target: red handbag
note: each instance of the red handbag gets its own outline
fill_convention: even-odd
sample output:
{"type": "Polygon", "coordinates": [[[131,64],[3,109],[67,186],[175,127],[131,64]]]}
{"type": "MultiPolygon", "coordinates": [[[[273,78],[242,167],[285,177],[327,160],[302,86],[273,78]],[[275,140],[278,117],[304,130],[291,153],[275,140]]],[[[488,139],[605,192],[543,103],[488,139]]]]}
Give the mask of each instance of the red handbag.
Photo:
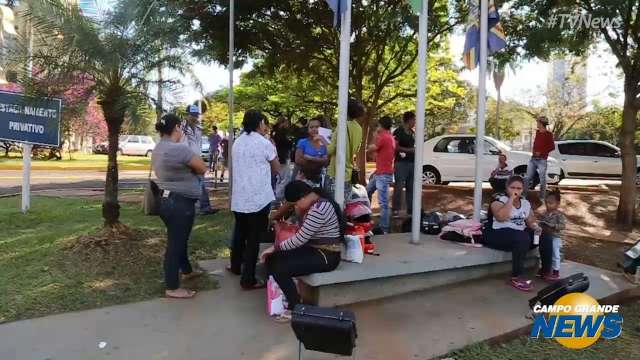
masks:
{"type": "Polygon", "coordinates": [[[283,221],[279,221],[274,224],[275,238],[275,244],[278,245],[283,242],[287,240],[296,234],[299,229],[299,226],[295,224],[291,224],[283,221]]]}

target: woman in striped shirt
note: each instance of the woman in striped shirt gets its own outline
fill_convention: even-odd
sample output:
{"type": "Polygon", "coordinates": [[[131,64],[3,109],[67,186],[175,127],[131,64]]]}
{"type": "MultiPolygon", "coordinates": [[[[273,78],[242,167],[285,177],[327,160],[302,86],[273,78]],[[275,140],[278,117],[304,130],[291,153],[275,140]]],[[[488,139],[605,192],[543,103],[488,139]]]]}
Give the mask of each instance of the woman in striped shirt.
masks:
{"type": "MultiPolygon", "coordinates": [[[[293,309],[301,300],[292,277],[332,271],[338,266],[341,258],[340,253],[344,236],[345,223],[339,206],[332,200],[324,196],[319,188],[315,189],[302,181],[296,180],[287,185],[285,189],[285,197],[287,202],[294,203],[295,210],[299,217],[303,219],[299,230],[290,238],[264,251],[260,259],[266,262],[268,274],[272,275],[282,290],[288,302],[288,308],[293,309]]],[[[279,321],[290,321],[290,311],[287,311],[284,315],[278,318],[279,321]]]]}

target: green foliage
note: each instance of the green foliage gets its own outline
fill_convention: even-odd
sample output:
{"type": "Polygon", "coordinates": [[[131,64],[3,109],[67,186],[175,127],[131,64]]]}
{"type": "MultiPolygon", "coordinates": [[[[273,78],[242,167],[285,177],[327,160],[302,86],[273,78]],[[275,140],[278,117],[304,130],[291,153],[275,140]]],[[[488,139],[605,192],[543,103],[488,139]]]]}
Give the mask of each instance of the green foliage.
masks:
{"type": "MultiPolygon", "coordinates": [[[[514,140],[519,136],[524,124],[528,124],[530,129],[535,120],[531,114],[532,110],[525,105],[512,101],[505,101],[503,100],[500,105],[500,118],[499,122],[500,126],[500,136],[501,140],[514,140]]],[[[486,133],[489,136],[496,137],[496,109],[497,101],[492,98],[488,98],[487,104],[486,133]]]]}
{"type": "MultiPolygon", "coordinates": [[[[237,3],[235,38],[238,64],[250,57],[261,60],[257,74],[249,75],[249,79],[261,78],[259,87],[254,83],[251,90],[242,95],[242,87],[238,90],[240,102],[244,95],[248,103],[261,102],[267,112],[272,114],[294,112],[330,114],[337,94],[339,47],[339,34],[332,26],[333,14],[324,1],[288,0],[263,0],[237,3]],[[276,81],[276,87],[266,87],[269,81],[276,81]],[[292,85],[290,90],[283,85],[292,85]]],[[[365,103],[370,123],[375,123],[377,115],[397,101],[415,98],[415,74],[417,18],[404,0],[371,1],[357,0],[353,2],[351,58],[351,95],[365,103]]],[[[187,0],[168,2],[183,9],[182,19],[187,36],[199,46],[194,55],[222,63],[226,63],[228,10],[228,1],[207,1],[187,0]]],[[[463,21],[462,1],[441,1],[429,2],[429,43],[431,52],[436,52],[445,46],[449,32],[463,21]]]]}

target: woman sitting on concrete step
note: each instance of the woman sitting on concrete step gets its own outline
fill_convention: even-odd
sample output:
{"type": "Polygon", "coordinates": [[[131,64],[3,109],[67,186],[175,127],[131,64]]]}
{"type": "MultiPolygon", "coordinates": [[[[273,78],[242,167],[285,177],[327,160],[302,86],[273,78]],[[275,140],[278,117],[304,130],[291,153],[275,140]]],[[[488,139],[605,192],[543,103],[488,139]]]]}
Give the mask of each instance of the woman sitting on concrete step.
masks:
{"type": "MultiPolygon", "coordinates": [[[[534,247],[534,232],[539,235],[542,229],[536,222],[535,216],[529,201],[521,197],[524,189],[524,179],[519,176],[513,176],[507,181],[506,194],[498,195],[490,206],[491,217],[489,225],[483,235],[485,246],[499,250],[512,252],[512,276],[510,280],[511,285],[520,291],[533,291],[532,281],[523,278],[525,271],[525,263],[528,251],[534,247]]],[[[540,246],[540,255],[543,268],[549,268],[552,256],[552,246],[548,241],[541,241],[540,246]]]]}
{"type": "Polygon", "coordinates": [[[300,228],[292,237],[278,244],[267,249],[262,253],[261,258],[266,264],[268,274],[272,276],[282,290],[288,302],[288,310],[275,321],[284,322],[291,320],[291,311],[301,300],[292,277],[332,271],[337,267],[341,259],[341,252],[344,236],[345,222],[338,204],[324,194],[320,188],[313,188],[304,182],[297,180],[292,182],[285,187],[285,197],[287,202],[294,203],[296,213],[302,220],[300,228]]]}

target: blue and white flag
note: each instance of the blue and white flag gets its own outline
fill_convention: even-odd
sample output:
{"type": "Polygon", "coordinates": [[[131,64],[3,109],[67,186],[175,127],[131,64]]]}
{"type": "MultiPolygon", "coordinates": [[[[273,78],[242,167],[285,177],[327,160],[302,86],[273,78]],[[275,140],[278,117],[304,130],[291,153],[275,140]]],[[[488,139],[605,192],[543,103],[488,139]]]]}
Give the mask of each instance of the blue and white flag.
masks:
{"type": "Polygon", "coordinates": [[[342,16],[347,9],[347,1],[345,0],[326,0],[330,8],[333,10],[334,14],[334,27],[338,29],[339,30],[340,28],[342,16]]]}
{"type": "MultiPolygon", "coordinates": [[[[463,60],[466,68],[472,70],[479,64],[480,42],[480,15],[479,0],[469,0],[469,18],[465,40],[463,56],[463,60]]],[[[492,54],[506,47],[505,35],[502,27],[500,23],[500,19],[499,14],[495,5],[494,0],[489,0],[488,9],[488,54],[492,54]]]]}

